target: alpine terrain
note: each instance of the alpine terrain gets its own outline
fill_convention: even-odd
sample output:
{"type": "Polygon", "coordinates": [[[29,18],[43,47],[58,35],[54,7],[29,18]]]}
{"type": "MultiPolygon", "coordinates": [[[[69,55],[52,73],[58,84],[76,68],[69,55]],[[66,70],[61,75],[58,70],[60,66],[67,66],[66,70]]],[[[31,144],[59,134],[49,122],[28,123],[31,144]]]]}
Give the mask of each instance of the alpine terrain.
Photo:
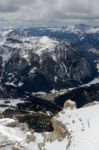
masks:
{"type": "Polygon", "coordinates": [[[56,150],[83,150],[87,148],[87,150],[99,150],[99,120],[98,116],[99,110],[99,26],[95,26],[82,24],[76,25],[57,26],[31,27],[32,26],[24,27],[19,27],[1,28],[0,31],[0,150],[56,150]]]}

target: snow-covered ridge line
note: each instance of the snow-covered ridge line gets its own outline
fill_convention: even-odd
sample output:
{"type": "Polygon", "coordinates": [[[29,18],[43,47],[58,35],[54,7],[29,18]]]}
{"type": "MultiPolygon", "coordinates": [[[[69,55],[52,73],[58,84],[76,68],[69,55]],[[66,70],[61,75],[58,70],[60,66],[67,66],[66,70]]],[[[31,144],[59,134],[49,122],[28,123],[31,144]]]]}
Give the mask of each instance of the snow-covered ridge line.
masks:
{"type": "Polygon", "coordinates": [[[51,39],[46,36],[41,36],[43,37],[27,37],[21,38],[20,36],[20,41],[21,39],[22,43],[19,43],[15,42],[17,43],[10,42],[6,42],[5,45],[13,48],[21,48],[21,49],[29,51],[29,48],[31,50],[32,49],[36,54],[41,55],[43,51],[46,51],[44,50],[49,51],[53,51],[55,47],[59,42],[55,40],[51,39]]]}

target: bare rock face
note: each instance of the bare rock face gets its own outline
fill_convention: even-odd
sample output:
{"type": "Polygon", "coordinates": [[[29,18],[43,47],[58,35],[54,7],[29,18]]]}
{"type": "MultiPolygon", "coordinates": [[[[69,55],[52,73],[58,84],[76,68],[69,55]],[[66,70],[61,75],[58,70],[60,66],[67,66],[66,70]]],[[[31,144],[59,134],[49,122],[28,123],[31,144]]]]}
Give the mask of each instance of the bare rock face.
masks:
{"type": "Polygon", "coordinates": [[[69,100],[68,100],[64,103],[64,107],[63,105],[64,109],[72,109],[70,110],[76,109],[76,102],[69,100]]]}
{"type": "Polygon", "coordinates": [[[54,118],[52,118],[52,121],[54,130],[50,135],[50,140],[49,138],[50,142],[52,142],[58,139],[60,141],[65,138],[65,137],[69,135],[69,132],[67,128],[59,121],[54,118]]]}

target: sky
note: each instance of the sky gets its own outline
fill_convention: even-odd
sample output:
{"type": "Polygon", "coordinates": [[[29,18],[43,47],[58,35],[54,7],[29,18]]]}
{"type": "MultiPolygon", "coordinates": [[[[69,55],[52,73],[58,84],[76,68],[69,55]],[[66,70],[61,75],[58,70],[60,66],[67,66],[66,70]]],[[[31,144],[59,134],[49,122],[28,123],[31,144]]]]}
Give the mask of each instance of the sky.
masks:
{"type": "Polygon", "coordinates": [[[69,23],[77,23],[75,22],[81,23],[98,24],[99,22],[99,0],[0,0],[0,23],[3,24],[37,24],[43,24],[43,25],[47,23],[49,24],[54,23],[58,24],[69,23]]]}

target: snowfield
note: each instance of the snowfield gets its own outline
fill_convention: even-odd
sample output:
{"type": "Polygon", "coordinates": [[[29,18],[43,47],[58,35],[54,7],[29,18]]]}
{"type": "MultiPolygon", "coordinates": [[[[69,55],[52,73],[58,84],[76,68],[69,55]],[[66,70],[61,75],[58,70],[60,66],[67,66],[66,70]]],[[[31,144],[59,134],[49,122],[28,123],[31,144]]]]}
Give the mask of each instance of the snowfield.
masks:
{"type": "MultiPolygon", "coordinates": [[[[16,120],[7,118],[1,119],[0,120],[0,150],[56,150],[54,149],[61,150],[89,150],[99,150],[99,116],[98,118],[99,110],[99,103],[94,102],[96,103],[93,103],[88,106],[78,109],[75,108],[71,109],[68,106],[66,109],[66,107],[53,118],[52,119],[54,130],[52,133],[35,133],[32,131],[27,131],[27,129],[23,129],[22,124],[18,123],[17,122],[16,120]],[[13,123],[17,124],[15,125],[17,126],[12,126],[13,123]]],[[[71,103],[72,106],[75,103],[71,103]]]]}

